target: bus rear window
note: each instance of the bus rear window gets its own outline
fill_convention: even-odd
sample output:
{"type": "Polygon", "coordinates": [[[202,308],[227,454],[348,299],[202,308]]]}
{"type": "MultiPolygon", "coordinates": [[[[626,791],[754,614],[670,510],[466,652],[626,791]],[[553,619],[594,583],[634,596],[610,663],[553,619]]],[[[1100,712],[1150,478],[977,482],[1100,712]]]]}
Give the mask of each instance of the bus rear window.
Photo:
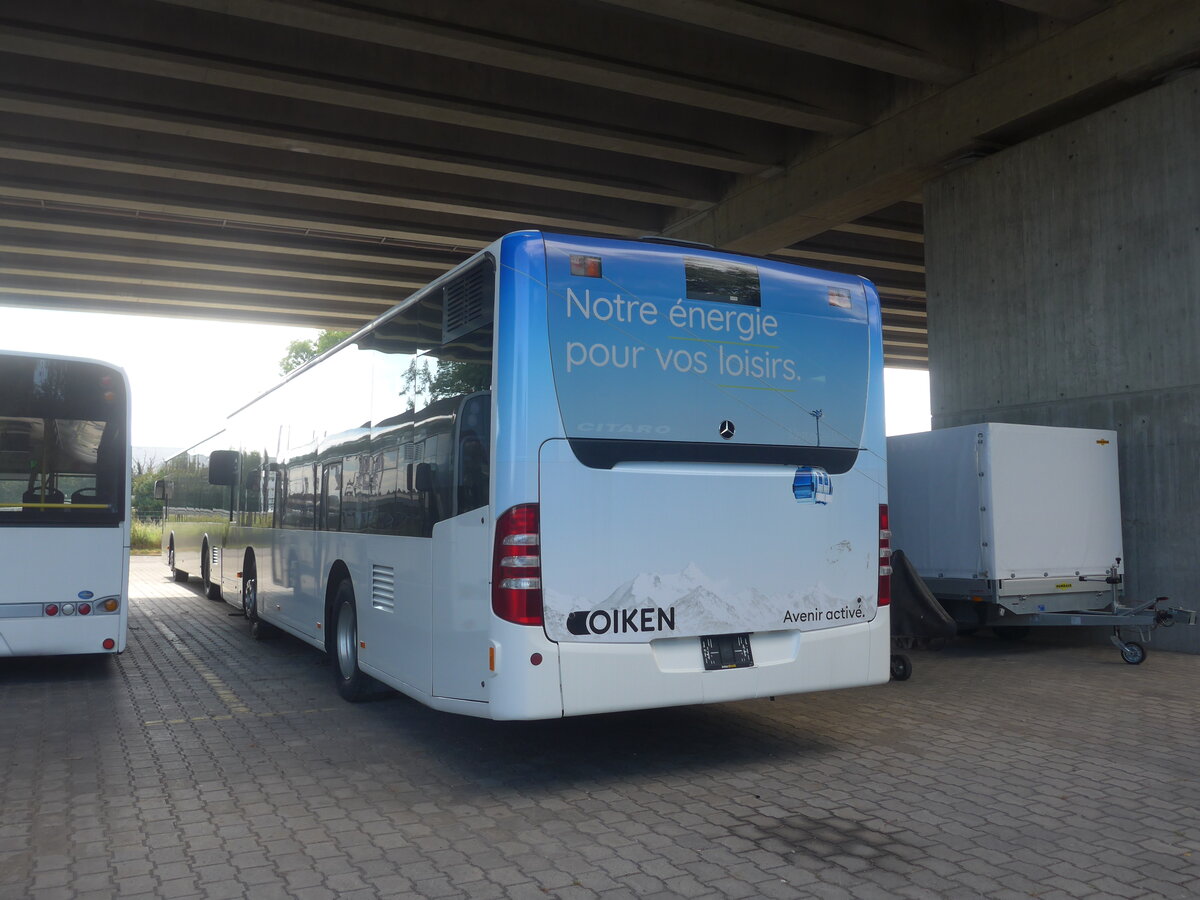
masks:
{"type": "Polygon", "coordinates": [[[702,256],[656,245],[636,246],[547,237],[549,337],[556,395],[568,437],[576,441],[646,441],[669,445],[639,458],[689,459],[795,460],[797,453],[751,453],[744,448],[840,448],[855,453],[860,445],[865,418],[870,351],[866,293],[860,282],[771,261],[702,256]],[[600,276],[572,274],[571,255],[598,257],[600,276]]]}
{"type": "Polygon", "coordinates": [[[115,524],[122,519],[126,487],[124,418],[125,414],[124,382],[115,372],[93,364],[69,363],[60,360],[0,356],[0,524],[115,524]]]}
{"type": "Polygon", "coordinates": [[[711,260],[694,257],[685,257],[683,261],[686,281],[686,296],[688,300],[707,302],[720,302],[757,307],[761,306],[761,293],[759,273],[757,266],[718,260],[711,260]]]}

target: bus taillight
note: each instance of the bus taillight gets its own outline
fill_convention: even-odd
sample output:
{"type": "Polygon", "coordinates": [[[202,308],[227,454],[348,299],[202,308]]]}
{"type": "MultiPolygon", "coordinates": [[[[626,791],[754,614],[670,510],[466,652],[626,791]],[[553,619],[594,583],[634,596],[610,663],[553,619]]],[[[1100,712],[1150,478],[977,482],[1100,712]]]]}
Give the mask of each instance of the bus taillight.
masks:
{"type": "Polygon", "coordinates": [[[890,605],[892,568],[890,562],[892,552],[890,543],[892,534],[889,527],[889,516],[887,504],[879,504],[879,563],[878,586],[878,606],[890,605]]]}
{"type": "Polygon", "coordinates": [[[543,622],[540,557],[539,516],[537,504],[525,504],[511,508],[497,519],[492,574],[492,604],[494,613],[504,620],[518,624],[542,626],[543,622]]]}

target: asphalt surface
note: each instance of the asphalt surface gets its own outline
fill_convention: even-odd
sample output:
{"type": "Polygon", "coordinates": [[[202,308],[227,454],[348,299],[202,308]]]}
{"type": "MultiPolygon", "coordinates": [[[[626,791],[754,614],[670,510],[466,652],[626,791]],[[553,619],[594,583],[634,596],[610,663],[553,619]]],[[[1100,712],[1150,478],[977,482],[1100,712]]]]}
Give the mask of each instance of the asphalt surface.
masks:
{"type": "Polygon", "coordinates": [[[1200,896],[1200,657],[1152,651],[1142,667],[1126,666],[1113,648],[1051,638],[1011,645],[986,635],[957,641],[939,653],[915,653],[913,679],[872,688],[778,699],[533,723],[497,723],[437,713],[397,694],[356,706],[338,700],[323,655],[290,637],[257,644],[231,607],[204,599],[196,584],[175,585],[157,557],[133,559],[130,648],[118,659],[0,660],[0,898],[298,898],[718,898],[785,897],[1188,898],[1200,896]]]}

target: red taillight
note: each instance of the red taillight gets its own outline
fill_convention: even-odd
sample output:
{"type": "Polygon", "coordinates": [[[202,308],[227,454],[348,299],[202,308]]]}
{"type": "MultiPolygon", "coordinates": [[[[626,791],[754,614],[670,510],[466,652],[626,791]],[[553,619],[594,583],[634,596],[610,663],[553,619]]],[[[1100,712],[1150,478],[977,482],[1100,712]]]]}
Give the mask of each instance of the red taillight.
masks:
{"type": "Polygon", "coordinates": [[[891,532],[889,526],[889,516],[887,504],[880,504],[879,509],[879,564],[878,587],[878,606],[890,605],[892,568],[890,564],[891,554],[891,532]]]}
{"type": "Polygon", "coordinates": [[[45,615],[53,617],[57,615],[59,611],[58,605],[53,603],[47,605],[44,609],[45,615]]]}
{"type": "Polygon", "coordinates": [[[90,604],[86,603],[82,603],[78,605],[77,611],[79,615],[84,616],[90,614],[91,610],[90,604]]]}
{"type": "Polygon", "coordinates": [[[539,517],[537,504],[526,504],[511,508],[500,517],[496,526],[492,575],[492,604],[494,613],[504,620],[518,624],[541,626],[543,622],[543,609],[541,583],[539,517]]]}
{"type": "Polygon", "coordinates": [[[115,648],[115,641],[111,638],[106,638],[102,643],[103,649],[107,650],[111,650],[115,648]]]}

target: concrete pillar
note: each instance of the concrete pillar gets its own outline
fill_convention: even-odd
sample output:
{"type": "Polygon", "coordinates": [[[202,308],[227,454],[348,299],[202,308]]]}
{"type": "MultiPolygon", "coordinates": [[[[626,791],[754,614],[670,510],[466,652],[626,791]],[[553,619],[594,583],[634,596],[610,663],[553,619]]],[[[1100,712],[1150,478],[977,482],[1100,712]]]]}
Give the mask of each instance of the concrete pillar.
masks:
{"type": "MultiPolygon", "coordinates": [[[[1200,73],[1189,73],[1091,116],[946,175],[925,191],[932,411],[934,428],[984,421],[1111,428],[1118,430],[1127,598],[1169,597],[1180,605],[1200,608],[1200,73]]],[[[1200,652],[1200,626],[1158,630],[1151,647],[1200,652]]]]}

